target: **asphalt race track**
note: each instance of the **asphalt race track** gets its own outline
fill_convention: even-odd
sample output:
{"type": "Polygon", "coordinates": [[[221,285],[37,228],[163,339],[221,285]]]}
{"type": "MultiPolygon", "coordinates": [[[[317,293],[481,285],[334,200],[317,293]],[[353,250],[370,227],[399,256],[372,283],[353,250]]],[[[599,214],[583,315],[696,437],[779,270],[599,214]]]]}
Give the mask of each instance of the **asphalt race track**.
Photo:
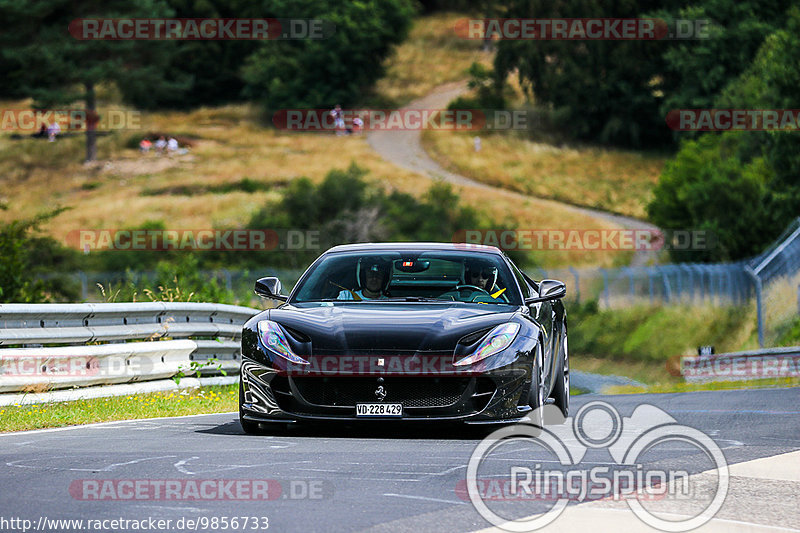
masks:
{"type": "MultiPolygon", "coordinates": [[[[41,519],[168,519],[172,520],[220,517],[269,517],[269,531],[473,531],[491,526],[456,490],[460,480],[463,486],[469,456],[488,430],[463,429],[441,426],[410,428],[388,425],[348,428],[294,428],[280,436],[243,434],[234,413],[124,422],[0,435],[2,465],[0,517],[26,519],[39,526],[41,519]],[[146,498],[86,500],[80,491],[86,480],[193,480],[278,480],[282,492],[270,501],[237,501],[226,497],[185,501],[146,498]]],[[[648,403],[668,412],[680,424],[699,429],[714,439],[730,465],[800,451],[800,388],[702,392],[677,394],[604,396],[586,395],[573,398],[572,414],[590,401],[601,400],[609,403],[624,416],[629,416],[638,405],[648,403]]],[[[797,476],[800,460],[795,460],[776,475],[740,474],[732,467],[728,497],[717,517],[723,524],[766,525],[791,530],[800,529],[800,480],[797,476]]],[[[680,442],[651,449],[646,461],[664,464],[679,462],[691,475],[709,469],[706,456],[689,454],[680,442]]],[[[535,504],[516,502],[498,504],[513,519],[537,513],[535,504]]],[[[530,462],[538,451],[528,447],[508,450],[509,459],[522,458],[530,462]]],[[[583,461],[607,465],[608,452],[591,449],[583,461]]],[[[597,531],[615,529],[595,523],[597,531]]]]}

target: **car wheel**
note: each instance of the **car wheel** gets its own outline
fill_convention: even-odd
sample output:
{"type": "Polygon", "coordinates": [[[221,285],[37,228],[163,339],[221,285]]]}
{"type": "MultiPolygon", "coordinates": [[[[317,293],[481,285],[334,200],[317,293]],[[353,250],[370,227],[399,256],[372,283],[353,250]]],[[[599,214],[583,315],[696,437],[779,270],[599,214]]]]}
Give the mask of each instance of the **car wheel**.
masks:
{"type": "Polygon", "coordinates": [[[556,377],[556,381],[554,385],[553,396],[555,405],[559,408],[565,419],[568,415],[569,411],[570,393],[569,360],[566,326],[563,336],[562,346],[563,354],[563,363],[559,369],[556,377]]]}
{"type": "Polygon", "coordinates": [[[545,403],[543,381],[543,354],[542,339],[537,344],[537,353],[532,374],[533,378],[530,389],[528,402],[533,410],[529,416],[530,423],[540,428],[544,428],[543,409],[545,403]]]}
{"type": "Polygon", "coordinates": [[[259,423],[257,422],[251,421],[244,419],[243,412],[241,407],[244,403],[244,395],[242,379],[240,374],[239,385],[239,404],[240,408],[239,413],[239,418],[240,424],[242,428],[245,433],[250,435],[259,433],[259,423]]]}
{"type": "Polygon", "coordinates": [[[243,430],[246,434],[251,435],[259,434],[260,430],[259,423],[251,421],[245,420],[240,413],[240,424],[243,430]]]}

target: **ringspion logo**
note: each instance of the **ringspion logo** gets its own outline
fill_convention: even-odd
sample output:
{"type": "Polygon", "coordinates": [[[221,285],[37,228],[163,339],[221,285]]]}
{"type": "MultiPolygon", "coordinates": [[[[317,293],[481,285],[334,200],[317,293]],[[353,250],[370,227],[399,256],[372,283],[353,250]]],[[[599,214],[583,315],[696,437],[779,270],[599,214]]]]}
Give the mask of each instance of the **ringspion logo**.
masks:
{"type": "Polygon", "coordinates": [[[528,532],[540,529],[554,522],[570,503],[604,499],[625,502],[633,513],[648,526],[668,532],[686,532],[703,525],[716,515],[726,498],[729,485],[728,464],[722,451],[712,438],[697,429],[680,424],[666,412],[653,405],[640,404],[629,417],[624,417],[611,405],[602,401],[592,401],[583,406],[574,416],[565,419],[557,407],[550,405],[542,407],[544,419],[550,423],[543,428],[532,423],[533,418],[495,431],[479,443],[469,460],[465,480],[456,485],[456,494],[472,503],[481,516],[493,525],[507,531],[528,532]],[[663,518],[660,501],[668,508],[683,501],[692,501],[692,508],[679,521],[663,518]],[[530,516],[523,518],[508,518],[500,515],[510,507],[489,506],[498,501],[531,506],[530,516]],[[709,477],[701,480],[689,474],[701,459],[709,477]],[[668,443],[671,462],[649,454],[668,443]],[[595,455],[601,452],[612,460],[599,463],[595,455]]]}

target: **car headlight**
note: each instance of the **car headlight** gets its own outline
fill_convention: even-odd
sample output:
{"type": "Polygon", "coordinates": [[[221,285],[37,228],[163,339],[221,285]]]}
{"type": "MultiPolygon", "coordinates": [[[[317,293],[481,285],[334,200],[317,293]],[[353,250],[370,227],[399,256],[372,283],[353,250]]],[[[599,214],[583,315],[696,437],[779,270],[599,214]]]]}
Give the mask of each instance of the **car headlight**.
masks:
{"type": "Polygon", "coordinates": [[[259,337],[262,343],[267,349],[281,357],[293,363],[303,365],[311,364],[309,362],[293,353],[286,338],[286,335],[277,323],[269,320],[263,320],[258,322],[258,327],[259,337]]]}
{"type": "Polygon", "coordinates": [[[454,366],[463,366],[475,363],[500,352],[508,347],[515,339],[520,329],[519,323],[507,323],[495,327],[478,346],[472,354],[454,363],[454,366]]]}

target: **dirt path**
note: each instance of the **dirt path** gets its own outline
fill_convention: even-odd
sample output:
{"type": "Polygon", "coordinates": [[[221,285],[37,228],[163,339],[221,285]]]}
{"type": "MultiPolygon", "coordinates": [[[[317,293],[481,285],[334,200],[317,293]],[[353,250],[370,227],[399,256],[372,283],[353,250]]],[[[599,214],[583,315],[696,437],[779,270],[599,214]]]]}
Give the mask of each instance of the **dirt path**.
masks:
{"type": "MultiPolygon", "coordinates": [[[[397,131],[368,131],[367,139],[372,148],[388,161],[402,168],[436,179],[442,179],[455,185],[473,187],[493,192],[502,191],[523,201],[532,199],[564,209],[609,222],[627,229],[644,229],[656,231],[657,227],[647,222],[594,209],[580,207],[540,198],[533,197],[481,183],[467,177],[446,170],[430,157],[424,149],[421,142],[421,130],[397,131]]],[[[443,109],[460,94],[466,90],[466,82],[456,82],[440,86],[427,95],[408,104],[400,109],[443,109]]],[[[645,266],[657,260],[657,254],[650,251],[637,251],[632,258],[631,266],[645,266]]]]}

